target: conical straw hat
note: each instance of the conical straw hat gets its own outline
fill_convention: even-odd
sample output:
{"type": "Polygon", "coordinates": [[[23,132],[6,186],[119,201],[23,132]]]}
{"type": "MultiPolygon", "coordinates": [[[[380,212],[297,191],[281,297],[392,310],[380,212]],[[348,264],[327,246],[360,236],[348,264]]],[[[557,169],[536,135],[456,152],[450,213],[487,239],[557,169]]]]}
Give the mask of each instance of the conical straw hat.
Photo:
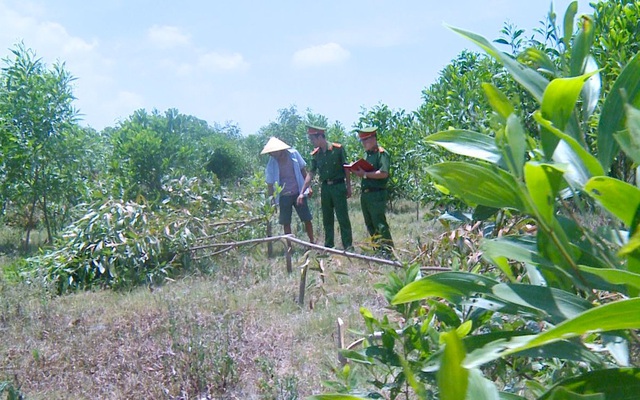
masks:
{"type": "Polygon", "coordinates": [[[274,152],[282,150],[290,149],[291,147],[279,139],[274,137],[271,137],[263,149],[260,154],[265,154],[274,152]]]}

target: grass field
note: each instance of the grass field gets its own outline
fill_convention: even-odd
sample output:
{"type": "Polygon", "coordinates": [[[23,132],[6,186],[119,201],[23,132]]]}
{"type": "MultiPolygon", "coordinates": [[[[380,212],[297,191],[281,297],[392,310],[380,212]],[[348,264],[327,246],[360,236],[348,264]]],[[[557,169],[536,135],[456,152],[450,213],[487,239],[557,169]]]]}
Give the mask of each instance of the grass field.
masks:
{"type": "MultiPolygon", "coordinates": [[[[317,253],[306,254],[303,248],[295,246],[293,274],[287,274],[281,245],[275,244],[276,257],[267,258],[265,245],[242,248],[208,260],[208,273],[199,273],[155,287],[141,287],[130,292],[96,291],[54,297],[37,284],[15,283],[8,278],[6,266],[16,259],[6,256],[0,259],[5,273],[0,282],[0,379],[29,399],[298,399],[328,391],[321,383],[333,377],[332,369],[338,366],[336,321],[340,317],[347,325],[346,343],[361,337],[356,332],[363,328],[359,308],[364,306],[380,317],[385,311],[386,299],[373,288],[374,284],[386,281],[386,276],[394,267],[335,256],[317,257],[317,253]],[[324,280],[315,269],[307,276],[304,306],[298,305],[301,263],[308,255],[325,269],[324,280]]],[[[408,204],[399,206],[388,216],[400,260],[409,260],[419,252],[419,243],[430,243],[439,233],[439,224],[416,218],[416,210],[408,204]]],[[[356,199],[351,199],[350,209],[355,241],[363,246],[366,241],[365,229],[356,199]]],[[[315,229],[322,244],[321,221],[314,215],[315,229]]]]}

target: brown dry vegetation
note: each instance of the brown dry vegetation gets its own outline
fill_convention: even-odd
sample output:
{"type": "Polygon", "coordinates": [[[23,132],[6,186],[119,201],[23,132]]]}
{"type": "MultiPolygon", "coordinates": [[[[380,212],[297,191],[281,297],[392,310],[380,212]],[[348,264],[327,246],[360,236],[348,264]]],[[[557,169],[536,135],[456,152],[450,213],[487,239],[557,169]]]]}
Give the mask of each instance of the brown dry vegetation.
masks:
{"type": "MultiPolygon", "coordinates": [[[[369,308],[377,315],[383,314],[386,301],[372,286],[385,280],[392,267],[334,256],[316,259],[326,268],[324,284],[317,271],[309,272],[304,307],[297,305],[300,271],[294,267],[302,262],[305,250],[296,246],[293,274],[287,275],[283,256],[267,259],[264,245],[251,248],[243,248],[210,260],[210,273],[194,275],[153,288],[144,287],[130,292],[96,291],[55,297],[35,285],[14,284],[0,278],[0,381],[10,381],[29,399],[138,399],[142,398],[167,399],[213,398],[228,399],[296,399],[323,392],[322,381],[333,378],[331,369],[337,365],[336,320],[341,317],[349,329],[362,329],[359,307],[369,308]]],[[[415,211],[409,206],[389,215],[393,234],[402,259],[408,259],[417,254],[417,242],[428,243],[434,235],[434,222],[415,221],[415,211]]],[[[357,205],[352,199],[352,220],[356,240],[364,238],[364,229],[357,205]]],[[[359,337],[353,332],[347,332],[347,343],[359,337]]],[[[321,222],[315,218],[316,230],[321,222]]]]}

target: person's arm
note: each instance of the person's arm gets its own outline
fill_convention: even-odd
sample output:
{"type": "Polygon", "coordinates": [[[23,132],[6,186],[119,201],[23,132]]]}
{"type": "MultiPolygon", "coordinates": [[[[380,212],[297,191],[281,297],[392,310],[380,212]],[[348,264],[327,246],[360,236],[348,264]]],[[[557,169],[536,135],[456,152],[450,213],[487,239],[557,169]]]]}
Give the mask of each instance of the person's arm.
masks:
{"type": "Polygon", "coordinates": [[[272,198],[272,204],[276,203],[273,195],[275,191],[274,189],[274,185],[278,178],[277,168],[277,164],[272,156],[270,156],[265,170],[265,178],[267,185],[267,195],[272,198]]]}
{"type": "MultiPolygon", "coordinates": [[[[347,198],[350,198],[352,194],[351,177],[350,169],[346,168],[344,168],[345,176],[345,181],[347,193],[346,194],[347,198]]],[[[342,165],[348,164],[346,162],[345,150],[343,146],[342,151],[342,159],[341,161],[342,165]]]]}
{"type": "Polygon", "coordinates": [[[365,179],[385,179],[389,177],[390,159],[389,154],[385,152],[384,153],[380,152],[378,162],[379,167],[377,170],[369,172],[364,172],[362,177],[365,179]]]}
{"type": "Polygon", "coordinates": [[[267,194],[270,199],[271,205],[272,205],[276,204],[276,200],[274,194],[274,184],[267,184],[267,194]]]}
{"type": "Polygon", "coordinates": [[[362,170],[359,170],[363,172],[362,177],[365,179],[384,179],[388,177],[389,173],[385,171],[379,170],[368,172],[366,172],[362,170]]]}
{"type": "Polygon", "coordinates": [[[304,178],[305,178],[303,186],[300,190],[299,197],[298,195],[297,202],[298,204],[302,204],[303,201],[306,196],[305,195],[306,190],[311,186],[311,182],[313,178],[313,172],[308,172],[307,173],[306,168],[301,168],[301,172],[304,178]]]}

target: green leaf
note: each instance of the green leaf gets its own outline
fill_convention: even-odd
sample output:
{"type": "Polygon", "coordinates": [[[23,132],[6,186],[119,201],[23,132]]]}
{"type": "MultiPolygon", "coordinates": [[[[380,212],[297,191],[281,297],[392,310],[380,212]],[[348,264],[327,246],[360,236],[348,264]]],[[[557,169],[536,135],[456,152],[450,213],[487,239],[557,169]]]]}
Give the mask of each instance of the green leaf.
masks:
{"type": "Polygon", "coordinates": [[[634,227],[633,222],[640,205],[640,189],[623,181],[617,179],[603,176],[591,178],[585,185],[585,192],[595,199],[606,209],[618,218],[629,227],[634,227]]]}
{"type": "Polygon", "coordinates": [[[528,212],[518,190],[519,186],[514,177],[503,170],[486,165],[475,164],[462,162],[447,162],[430,166],[426,170],[437,182],[443,185],[453,194],[459,197],[466,202],[473,205],[482,205],[497,208],[511,208],[524,212],[528,212]]]}
{"type": "Polygon", "coordinates": [[[595,275],[603,279],[607,282],[616,285],[628,285],[640,289],[640,275],[629,271],[609,268],[596,268],[580,265],[579,269],[585,273],[595,275]]]}
{"type": "Polygon", "coordinates": [[[594,57],[590,55],[587,60],[587,63],[585,69],[585,73],[595,72],[585,83],[582,90],[583,106],[583,120],[587,120],[592,115],[596,108],[600,97],[602,82],[600,71],[596,61],[594,57]]]}
{"type": "Polygon", "coordinates": [[[325,394],[321,395],[317,395],[306,398],[309,400],[367,400],[367,398],[350,395],[340,394],[325,394]]]}
{"type": "Polygon", "coordinates": [[[589,394],[582,395],[571,391],[562,387],[554,389],[549,399],[550,400],[606,400],[605,396],[601,393],[589,394]]]}
{"type": "Polygon", "coordinates": [[[536,239],[531,236],[508,236],[506,237],[482,241],[481,248],[483,252],[483,257],[491,262],[500,257],[506,257],[512,260],[524,263],[531,266],[550,272],[552,277],[568,279],[571,279],[571,275],[564,270],[555,265],[550,261],[542,256],[538,250],[538,245],[536,239]]]}
{"type": "Polygon", "coordinates": [[[554,164],[543,163],[527,162],[524,169],[525,177],[525,183],[530,196],[536,208],[536,215],[540,218],[547,224],[551,224],[554,217],[556,196],[560,188],[564,171],[554,164]]]}
{"type": "Polygon", "coordinates": [[[532,264],[537,266],[542,265],[548,267],[552,267],[549,261],[539,255],[537,251],[537,245],[534,237],[530,236],[517,236],[507,236],[495,239],[484,240],[481,244],[481,249],[483,253],[483,258],[493,261],[494,258],[505,257],[517,261],[532,264]]]}
{"type": "Polygon", "coordinates": [[[441,340],[444,344],[444,351],[442,357],[440,369],[437,375],[438,385],[440,393],[440,398],[450,400],[464,400],[466,397],[467,388],[469,384],[469,371],[462,366],[462,362],[466,354],[462,340],[458,337],[457,332],[454,330],[449,332],[445,332],[440,335],[441,340]]]}
{"type": "Polygon", "coordinates": [[[489,102],[494,111],[506,121],[509,116],[514,113],[514,107],[509,101],[507,97],[497,87],[490,83],[482,83],[482,87],[489,102]]]}
{"type": "Polygon", "coordinates": [[[551,317],[551,321],[555,324],[574,317],[587,310],[593,307],[591,303],[571,293],[559,289],[541,286],[537,286],[526,284],[499,284],[492,287],[493,294],[499,299],[514,304],[539,310],[551,317]]]}
{"type": "MultiPolygon", "coordinates": [[[[538,229],[536,237],[537,241],[538,249],[542,255],[571,276],[571,282],[563,282],[556,286],[566,288],[567,285],[588,286],[579,274],[576,261],[581,255],[581,249],[571,243],[565,230],[558,219],[554,218],[551,223],[546,229],[538,229]]],[[[560,280],[563,276],[557,276],[560,280]]]]}
{"type": "Polygon", "coordinates": [[[470,321],[466,321],[456,328],[457,333],[459,337],[463,338],[468,335],[471,331],[473,327],[473,322],[469,320],[470,321]]]}
{"type": "Polygon", "coordinates": [[[491,262],[503,273],[504,273],[511,282],[515,282],[518,278],[515,275],[513,271],[509,262],[508,258],[499,255],[495,257],[492,257],[491,262]]]}
{"type": "Polygon", "coordinates": [[[614,84],[603,105],[598,126],[597,139],[598,153],[598,158],[606,171],[610,170],[611,165],[619,150],[618,145],[614,138],[613,134],[624,129],[625,123],[625,104],[630,103],[638,109],[640,106],[640,53],[637,53],[629,62],[619,75],[614,84]]]}
{"type": "Polygon", "coordinates": [[[520,121],[515,114],[511,114],[507,119],[507,123],[505,129],[506,146],[501,149],[504,155],[511,172],[519,178],[522,178],[523,174],[523,166],[525,161],[526,143],[526,134],[520,121]]]}
{"type": "MultiPolygon", "coordinates": [[[[568,78],[558,78],[551,81],[544,92],[541,108],[541,113],[543,118],[551,122],[559,131],[564,131],[575,108],[578,99],[584,84],[596,71],[589,74],[568,78]]],[[[541,142],[544,154],[547,159],[551,159],[560,138],[543,128],[541,134],[541,142]]]]}
{"type": "Polygon", "coordinates": [[[473,369],[469,371],[469,384],[466,395],[466,400],[499,400],[501,398],[495,383],[485,378],[481,371],[478,369],[473,369]]]}
{"type": "Polygon", "coordinates": [[[488,41],[483,37],[474,33],[458,28],[448,26],[448,28],[473,42],[498,61],[503,64],[515,80],[519,83],[528,91],[529,91],[538,102],[542,101],[544,91],[549,82],[547,79],[534,70],[519,63],[515,60],[497,49],[488,41]]]}
{"type": "Polygon", "coordinates": [[[617,336],[616,332],[612,332],[612,334],[602,334],[602,343],[607,350],[615,360],[618,366],[623,367],[628,367],[630,359],[629,350],[629,344],[623,333],[618,334],[617,336]]]}
{"type": "Polygon", "coordinates": [[[637,164],[640,164],[640,110],[639,110],[627,104],[625,106],[627,121],[627,129],[618,132],[613,135],[620,146],[623,152],[637,164]]]}
{"type": "Polygon", "coordinates": [[[374,361],[369,357],[362,353],[365,351],[343,350],[341,350],[341,354],[347,359],[360,364],[373,365],[374,361]]]}
{"type": "Polygon", "coordinates": [[[541,110],[543,118],[552,122],[554,126],[561,130],[564,130],[575,107],[584,83],[597,71],[586,74],[567,78],[558,78],[551,81],[544,92],[541,110]]]}
{"type": "Polygon", "coordinates": [[[526,318],[540,319],[545,317],[544,312],[528,306],[514,303],[501,299],[494,295],[483,295],[482,297],[476,296],[458,301],[456,305],[466,308],[474,308],[478,310],[488,310],[498,312],[502,314],[506,314],[522,316],[526,318]]]}
{"type": "Polygon", "coordinates": [[[493,361],[504,356],[504,353],[510,349],[521,347],[534,337],[536,335],[522,335],[522,333],[516,332],[497,332],[505,334],[496,340],[489,341],[481,347],[471,348],[463,362],[463,366],[469,369],[474,368],[493,361]]]}
{"type": "Polygon", "coordinates": [[[531,64],[537,67],[537,70],[541,72],[545,72],[555,77],[559,75],[559,73],[556,66],[546,53],[543,50],[532,47],[527,49],[519,57],[531,64]]]}
{"type": "Polygon", "coordinates": [[[565,48],[569,49],[571,45],[571,39],[573,35],[574,30],[573,29],[574,23],[574,19],[578,9],[578,1],[572,1],[567,8],[564,17],[563,31],[564,33],[563,37],[563,41],[565,48]]]}
{"type": "Polygon", "coordinates": [[[585,311],[574,318],[566,321],[538,335],[518,336],[493,341],[482,347],[471,351],[466,358],[463,365],[467,368],[472,368],[497,359],[564,340],[578,337],[587,333],[605,332],[628,329],[638,329],[640,325],[640,315],[637,311],[640,306],[640,298],[634,298],[610,303],[585,311]]]}
{"type": "MultiPolygon", "coordinates": [[[[594,366],[602,365],[603,360],[598,356],[576,340],[569,341],[565,340],[547,344],[533,349],[525,350],[516,354],[518,356],[536,358],[555,358],[580,362],[587,362],[594,366]]],[[[498,331],[485,334],[477,335],[466,337],[463,341],[466,349],[469,354],[474,353],[473,356],[468,356],[465,360],[465,366],[468,368],[473,368],[496,359],[490,352],[487,352],[486,357],[483,357],[483,351],[492,348],[493,344],[507,342],[514,338],[523,338],[531,337],[531,333],[516,331],[498,331]]],[[[499,344],[496,348],[500,348],[499,344]]]]}
{"type": "MultiPolygon", "coordinates": [[[[619,250],[617,254],[619,257],[623,257],[628,256],[634,257],[638,255],[637,252],[640,247],[640,231],[637,225],[634,227],[635,231],[631,235],[626,243],[619,250]]],[[[639,209],[636,215],[636,219],[640,213],[639,209]]]]}
{"type": "Polygon", "coordinates": [[[550,343],[560,340],[579,336],[587,333],[600,332],[629,329],[636,329],[640,328],[640,313],[638,312],[640,305],[640,298],[633,298],[609,303],[586,311],[574,318],[563,322],[555,327],[534,337],[522,346],[507,350],[501,355],[504,356],[550,343]]]}
{"type": "Polygon", "coordinates": [[[461,296],[467,296],[477,293],[490,293],[490,288],[498,283],[497,281],[480,275],[463,272],[444,272],[427,276],[417,281],[410,283],[400,290],[391,301],[393,305],[401,304],[425,299],[433,297],[437,297],[452,301],[461,296]]]}
{"type": "MultiPolygon", "coordinates": [[[[500,311],[504,313],[528,315],[534,315],[538,317],[548,317],[552,323],[556,323],[575,316],[591,307],[590,303],[570,293],[558,289],[540,286],[517,284],[500,284],[496,281],[476,274],[460,272],[445,272],[431,275],[410,283],[400,290],[390,302],[395,305],[431,298],[442,298],[460,304],[500,311]],[[472,297],[479,294],[485,297],[472,297]]],[[[465,336],[461,326],[460,336],[465,336]]]]}
{"type": "Polygon", "coordinates": [[[598,160],[573,138],[558,129],[549,121],[543,118],[539,111],[534,113],[534,118],[539,124],[562,140],[566,145],[559,144],[554,153],[553,157],[556,162],[567,164],[566,180],[577,187],[582,187],[589,177],[605,175],[604,169],[598,160]]]}
{"type": "Polygon", "coordinates": [[[522,357],[553,359],[554,358],[579,362],[589,363],[593,367],[598,366],[603,364],[603,359],[595,353],[576,340],[566,341],[568,340],[562,340],[519,352],[514,355],[522,357]]]}
{"type": "Polygon", "coordinates": [[[499,395],[499,399],[502,400],[526,400],[526,398],[512,393],[504,392],[500,392],[499,395]]]}
{"type": "Polygon", "coordinates": [[[580,28],[574,39],[572,48],[571,49],[570,72],[571,76],[577,76],[583,73],[593,43],[595,32],[595,24],[592,17],[588,15],[583,15],[580,17],[581,21],[580,28]]]}
{"type": "Polygon", "coordinates": [[[537,400],[549,400],[554,399],[553,395],[557,389],[562,388],[574,393],[586,395],[593,394],[602,394],[604,399],[611,400],[633,400],[637,399],[640,392],[640,369],[636,368],[620,368],[616,369],[610,369],[598,370],[586,373],[579,376],[569,378],[558,383],[537,400]]]}
{"type": "Polygon", "coordinates": [[[501,161],[501,156],[500,152],[495,144],[494,138],[485,134],[464,130],[446,130],[429,135],[425,139],[428,143],[432,143],[442,147],[455,154],[471,157],[486,161],[497,165],[501,161]]]}
{"type": "Polygon", "coordinates": [[[500,210],[495,208],[483,206],[484,205],[478,205],[474,210],[471,219],[477,221],[485,221],[497,214],[497,212],[500,210]]]}

